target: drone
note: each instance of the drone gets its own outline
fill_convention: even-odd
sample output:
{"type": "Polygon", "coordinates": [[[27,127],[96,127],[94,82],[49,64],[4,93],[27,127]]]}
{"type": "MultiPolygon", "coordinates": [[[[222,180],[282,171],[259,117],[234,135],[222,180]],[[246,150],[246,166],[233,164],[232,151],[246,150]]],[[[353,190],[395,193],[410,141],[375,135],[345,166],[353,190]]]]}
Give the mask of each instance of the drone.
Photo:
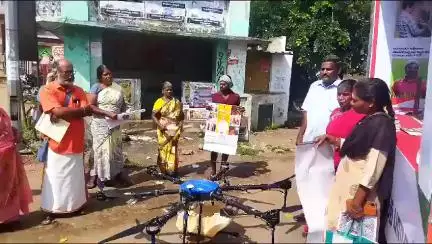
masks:
{"type": "Polygon", "coordinates": [[[179,185],[179,189],[172,189],[156,190],[136,193],[128,192],[123,194],[131,196],[135,199],[140,199],[148,197],[155,197],[163,195],[169,195],[178,194],[181,201],[171,204],[163,215],[153,218],[143,224],[136,220],[136,225],[101,241],[98,243],[105,243],[136,234],[144,234],[144,229],[148,235],[150,235],[152,244],[156,244],[156,237],[160,232],[163,226],[172,218],[176,216],[179,212],[183,211],[183,244],[187,243],[186,242],[188,220],[189,216],[188,211],[193,204],[198,204],[199,208],[198,223],[198,237],[201,236],[202,216],[203,203],[217,201],[221,202],[227,206],[233,207],[243,211],[247,215],[251,215],[264,221],[271,231],[271,242],[274,244],[275,228],[280,222],[280,212],[286,208],[287,194],[292,185],[291,180],[295,175],[285,179],[271,184],[232,185],[227,181],[226,174],[229,170],[229,163],[223,163],[219,172],[208,179],[193,179],[184,181],[180,178],[169,176],[160,172],[156,166],[150,166],[145,168],[145,172],[151,176],[162,180],[166,180],[179,185]],[[283,207],[279,209],[274,209],[264,212],[255,209],[242,203],[233,196],[228,197],[224,195],[224,192],[231,191],[266,190],[272,189],[282,189],[284,193],[284,198],[283,207]],[[222,184],[218,183],[222,180],[222,184]]]}

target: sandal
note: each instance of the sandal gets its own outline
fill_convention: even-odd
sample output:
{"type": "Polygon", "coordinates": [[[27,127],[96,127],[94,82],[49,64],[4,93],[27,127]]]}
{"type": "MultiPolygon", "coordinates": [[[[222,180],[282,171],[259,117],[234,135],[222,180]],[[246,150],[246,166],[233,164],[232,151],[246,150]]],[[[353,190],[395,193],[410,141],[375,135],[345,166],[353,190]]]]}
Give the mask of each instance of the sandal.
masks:
{"type": "Polygon", "coordinates": [[[48,216],[40,223],[43,225],[48,225],[52,224],[55,220],[53,217],[49,216],[48,216]]]}

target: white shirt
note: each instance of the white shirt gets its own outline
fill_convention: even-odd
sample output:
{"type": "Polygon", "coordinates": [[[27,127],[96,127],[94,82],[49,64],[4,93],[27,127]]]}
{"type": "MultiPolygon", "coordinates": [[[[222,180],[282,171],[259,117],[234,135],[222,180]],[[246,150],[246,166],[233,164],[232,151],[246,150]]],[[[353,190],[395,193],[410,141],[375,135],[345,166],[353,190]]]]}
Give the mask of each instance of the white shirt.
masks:
{"type": "Polygon", "coordinates": [[[337,86],[341,83],[341,79],[337,79],[334,83],[326,87],[324,85],[322,80],[319,80],[312,83],[307,94],[302,106],[302,109],[307,112],[307,123],[305,133],[303,138],[303,142],[309,142],[313,141],[316,137],[322,135],[326,133],[326,128],[330,120],[330,116],[333,111],[340,106],[337,101],[337,86]]]}

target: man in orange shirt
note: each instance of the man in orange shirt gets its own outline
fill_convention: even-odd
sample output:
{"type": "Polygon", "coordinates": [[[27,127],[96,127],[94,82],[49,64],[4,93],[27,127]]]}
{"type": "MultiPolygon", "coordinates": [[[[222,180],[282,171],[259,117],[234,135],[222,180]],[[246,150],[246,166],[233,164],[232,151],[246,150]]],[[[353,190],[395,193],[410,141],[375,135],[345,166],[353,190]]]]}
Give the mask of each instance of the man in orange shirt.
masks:
{"type": "Polygon", "coordinates": [[[45,85],[40,94],[40,102],[44,113],[50,114],[52,120],[61,119],[68,121],[70,124],[65,134],[60,143],[50,139],[47,160],[45,165],[43,177],[41,199],[42,197],[41,209],[45,212],[49,213],[42,224],[50,224],[53,219],[53,214],[76,212],[82,208],[87,201],[87,192],[84,174],[84,122],[83,117],[95,114],[102,115],[114,119],[117,115],[100,109],[88,103],[84,90],[73,84],[74,80],[74,74],[73,65],[68,61],[64,59],[58,61],[57,77],[54,81],[45,85]]]}
{"type": "Polygon", "coordinates": [[[395,81],[392,87],[392,90],[395,96],[394,100],[397,104],[402,103],[409,101],[413,101],[412,107],[414,113],[418,112],[420,105],[419,106],[420,99],[424,99],[426,95],[426,81],[421,79],[418,72],[419,70],[419,64],[416,60],[408,61],[405,67],[405,71],[406,75],[403,79],[395,81]]]}

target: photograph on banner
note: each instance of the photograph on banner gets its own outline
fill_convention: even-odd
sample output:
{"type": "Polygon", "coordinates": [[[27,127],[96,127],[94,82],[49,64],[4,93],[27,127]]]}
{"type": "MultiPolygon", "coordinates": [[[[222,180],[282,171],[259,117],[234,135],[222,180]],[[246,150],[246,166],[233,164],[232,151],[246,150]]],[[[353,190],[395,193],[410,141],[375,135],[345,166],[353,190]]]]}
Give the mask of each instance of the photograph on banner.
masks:
{"type": "Polygon", "coordinates": [[[393,104],[402,112],[413,112],[413,110],[424,110],[427,83],[428,61],[429,61],[426,57],[421,59],[392,59],[392,75],[391,88],[393,95],[393,104]],[[418,104],[415,103],[418,99],[418,104]]]}
{"type": "Polygon", "coordinates": [[[396,21],[395,38],[406,38],[427,37],[431,36],[432,23],[431,18],[431,4],[427,1],[397,1],[399,4],[398,9],[398,13],[396,21]]]}
{"type": "Polygon", "coordinates": [[[147,19],[156,20],[168,21],[175,22],[184,22],[186,15],[186,1],[146,1],[145,10],[146,15],[147,19]]]}
{"type": "Polygon", "coordinates": [[[213,93],[215,92],[215,88],[213,83],[209,82],[197,82],[184,81],[182,84],[182,103],[189,106],[191,108],[205,108],[207,104],[211,102],[211,98],[213,93]]]}
{"type": "Polygon", "coordinates": [[[230,155],[235,155],[237,150],[237,145],[239,134],[241,121],[242,117],[240,107],[231,105],[219,104],[214,103],[210,103],[208,108],[210,108],[204,130],[205,130],[204,143],[204,150],[227,154],[230,155]]]}

